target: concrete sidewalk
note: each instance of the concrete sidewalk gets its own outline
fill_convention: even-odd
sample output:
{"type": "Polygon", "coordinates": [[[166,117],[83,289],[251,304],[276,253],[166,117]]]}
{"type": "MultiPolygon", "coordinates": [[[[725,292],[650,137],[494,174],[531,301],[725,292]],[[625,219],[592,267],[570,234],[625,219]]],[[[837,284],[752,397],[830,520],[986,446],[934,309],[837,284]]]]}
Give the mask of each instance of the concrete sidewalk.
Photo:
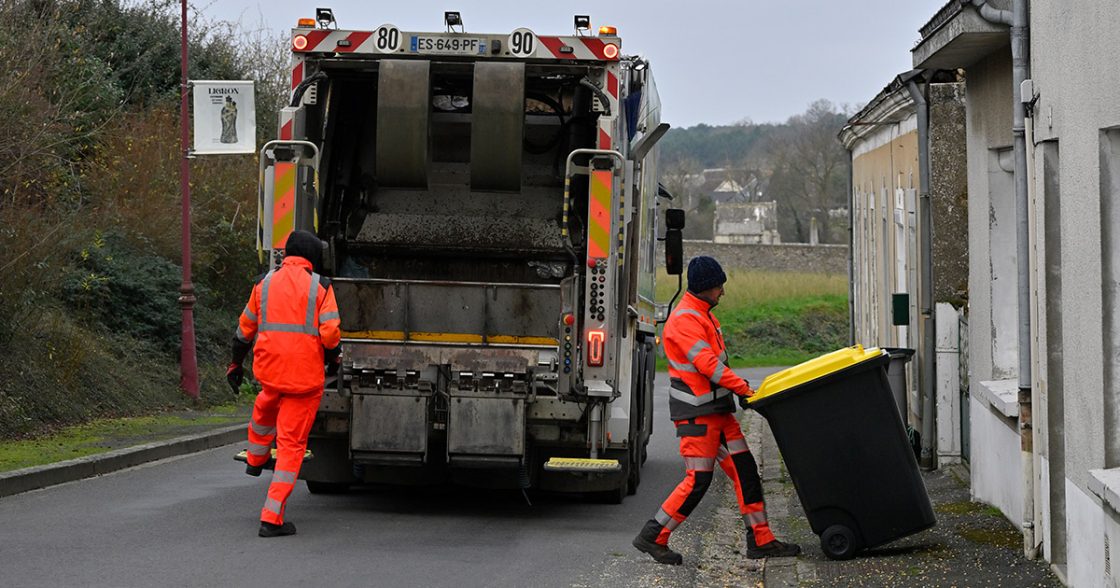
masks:
{"type": "MultiPolygon", "coordinates": [[[[757,412],[739,413],[750,444],[762,469],[768,513],[772,527],[779,538],[801,544],[804,552],[797,558],[767,560],[763,568],[761,585],[770,588],[816,586],[871,586],[900,587],[971,586],[1058,587],[1063,586],[1042,561],[1028,561],[1021,556],[1021,535],[997,510],[969,501],[968,485],[944,470],[922,474],[939,522],[934,528],[878,548],[861,552],[854,560],[840,562],[827,559],[821,550],[818,537],[811,531],[791,480],[785,472],[777,446],[766,422],[757,412]]],[[[708,542],[714,545],[738,545],[742,551],[742,529],[734,499],[728,485],[720,485],[724,513],[713,530],[716,536],[708,542]]],[[[705,586],[757,586],[759,575],[748,560],[741,558],[705,574],[705,586]]]]}

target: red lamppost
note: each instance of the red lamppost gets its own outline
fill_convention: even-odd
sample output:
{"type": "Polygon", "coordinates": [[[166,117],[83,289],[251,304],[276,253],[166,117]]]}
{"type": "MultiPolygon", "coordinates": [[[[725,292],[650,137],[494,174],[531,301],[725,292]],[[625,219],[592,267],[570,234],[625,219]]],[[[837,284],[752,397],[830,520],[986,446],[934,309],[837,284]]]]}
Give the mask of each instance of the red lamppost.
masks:
{"type": "Polygon", "coordinates": [[[188,79],[187,10],[187,0],[181,0],[181,107],[180,120],[181,142],[181,163],[180,167],[182,202],[182,281],[179,300],[182,310],[181,352],[180,365],[181,376],[180,387],[184,393],[194,399],[199,398],[199,388],[193,315],[193,308],[196,300],[191,277],[190,202],[189,167],[190,148],[189,144],[188,101],[189,92],[188,79]]]}

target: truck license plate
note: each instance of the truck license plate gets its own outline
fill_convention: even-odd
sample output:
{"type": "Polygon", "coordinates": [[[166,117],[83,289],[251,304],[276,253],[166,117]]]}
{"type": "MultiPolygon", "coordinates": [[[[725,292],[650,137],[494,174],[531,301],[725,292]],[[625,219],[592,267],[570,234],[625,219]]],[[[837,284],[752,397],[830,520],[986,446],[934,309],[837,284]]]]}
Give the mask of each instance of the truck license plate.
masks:
{"type": "Polygon", "coordinates": [[[411,53],[428,54],[474,55],[486,54],[486,40],[481,38],[442,36],[432,36],[412,35],[410,43],[411,53]]]}

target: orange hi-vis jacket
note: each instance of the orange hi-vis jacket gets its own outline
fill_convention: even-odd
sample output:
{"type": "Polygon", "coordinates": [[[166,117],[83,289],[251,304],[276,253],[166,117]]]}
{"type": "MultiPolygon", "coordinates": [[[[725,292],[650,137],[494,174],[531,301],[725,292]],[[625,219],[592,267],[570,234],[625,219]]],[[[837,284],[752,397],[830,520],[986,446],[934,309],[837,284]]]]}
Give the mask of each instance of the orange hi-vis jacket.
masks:
{"type": "Polygon", "coordinates": [[[675,421],[687,419],[709,414],[730,413],[735,412],[735,402],[731,395],[746,395],[750,393],[749,385],[726,365],[726,349],[718,321],[711,313],[711,305],[690,292],[686,293],[670,315],[663,332],[664,349],[668,362],[671,381],[670,396],[670,418],[675,421]]]}
{"type": "Polygon", "coordinates": [[[340,343],[340,319],[334,293],[328,282],[312,271],[312,263],[301,257],[286,257],[279,269],[271,271],[254,287],[247,305],[240,317],[236,337],[243,343],[250,344],[255,336],[253,372],[255,376],[263,385],[291,393],[322,391],[325,382],[324,349],[336,349],[340,343]]]}

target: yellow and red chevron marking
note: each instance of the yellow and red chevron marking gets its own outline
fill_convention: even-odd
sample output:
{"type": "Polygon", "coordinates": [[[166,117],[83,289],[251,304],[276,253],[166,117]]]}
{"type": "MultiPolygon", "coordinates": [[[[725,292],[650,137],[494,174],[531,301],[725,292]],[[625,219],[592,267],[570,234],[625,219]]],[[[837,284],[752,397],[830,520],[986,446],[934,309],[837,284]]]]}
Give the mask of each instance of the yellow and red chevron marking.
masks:
{"type": "Polygon", "coordinates": [[[591,172],[590,181],[589,215],[588,232],[588,257],[596,259],[608,257],[609,253],[611,236],[612,198],[613,172],[609,170],[596,170],[591,172]]]}
{"type": "MultiPolygon", "coordinates": [[[[291,163],[276,162],[274,167],[272,226],[272,249],[283,249],[289,235],[294,229],[295,216],[294,212],[296,176],[296,166],[291,163]]],[[[290,140],[292,136],[292,119],[286,116],[287,120],[283,122],[279,133],[282,140],[290,140]]],[[[302,71],[302,63],[297,70],[302,71]]]]}
{"type": "Polygon", "coordinates": [[[272,244],[272,249],[284,249],[289,234],[294,230],[294,210],[295,198],[296,166],[291,163],[276,162],[275,166],[272,244]]]}

